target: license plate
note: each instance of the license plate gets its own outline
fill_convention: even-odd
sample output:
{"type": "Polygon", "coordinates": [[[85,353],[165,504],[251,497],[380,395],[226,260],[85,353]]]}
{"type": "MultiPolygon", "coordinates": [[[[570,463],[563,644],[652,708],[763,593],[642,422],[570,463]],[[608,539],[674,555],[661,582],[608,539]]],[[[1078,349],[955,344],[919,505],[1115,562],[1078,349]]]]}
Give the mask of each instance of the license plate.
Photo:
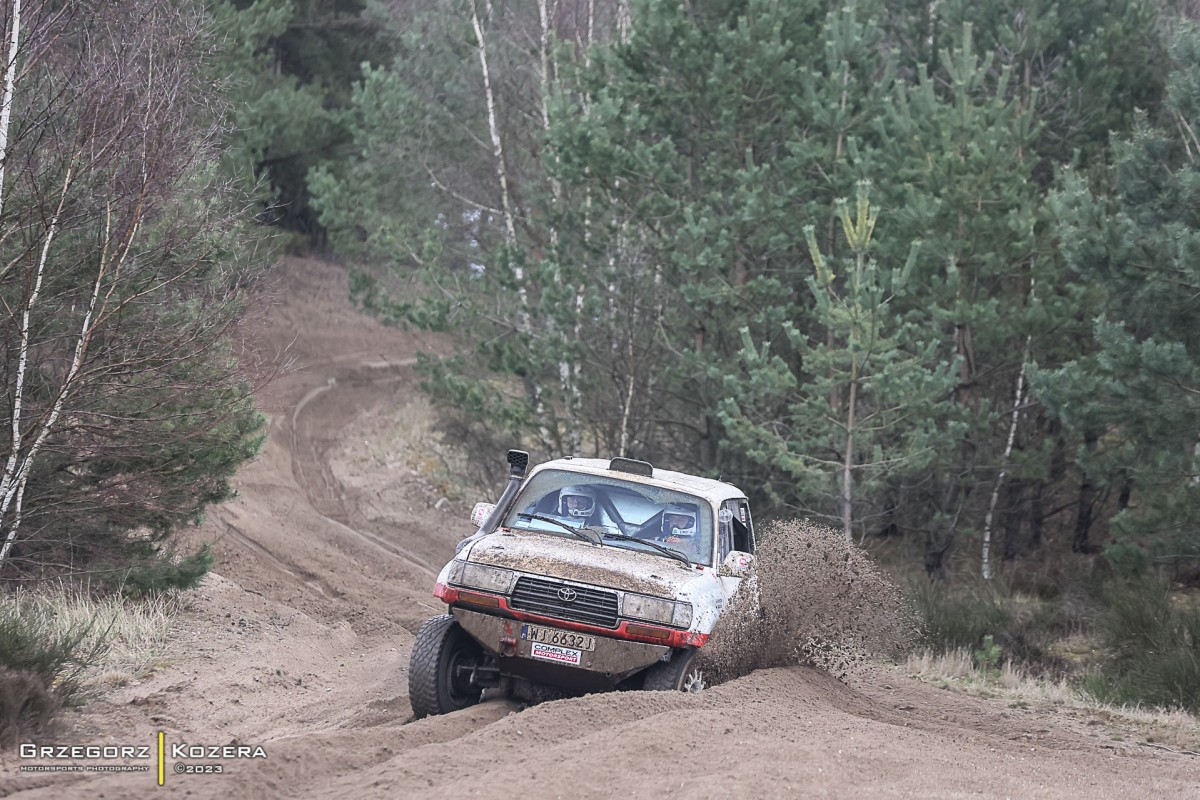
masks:
{"type": "Polygon", "coordinates": [[[535,625],[523,625],[521,631],[521,639],[540,644],[569,648],[584,651],[595,651],[595,636],[588,635],[535,625]]]}

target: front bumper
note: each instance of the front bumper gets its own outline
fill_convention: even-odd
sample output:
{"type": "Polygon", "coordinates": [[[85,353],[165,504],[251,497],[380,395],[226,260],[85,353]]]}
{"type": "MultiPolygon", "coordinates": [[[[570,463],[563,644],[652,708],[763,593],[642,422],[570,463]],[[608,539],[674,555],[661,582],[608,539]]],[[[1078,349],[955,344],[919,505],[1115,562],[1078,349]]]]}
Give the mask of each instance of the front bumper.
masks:
{"type": "Polygon", "coordinates": [[[616,628],[609,628],[515,608],[511,604],[509,597],[485,591],[450,586],[439,582],[435,586],[434,595],[453,609],[461,607],[479,607],[495,610],[484,614],[513,619],[531,623],[627,641],[666,646],[671,649],[694,648],[702,647],[707,641],[709,634],[696,631],[677,629],[652,623],[644,623],[633,620],[619,619],[616,628]]]}
{"type": "Polygon", "coordinates": [[[536,682],[573,688],[610,687],[667,657],[671,647],[595,636],[595,650],[581,652],[579,665],[561,665],[534,658],[531,654],[532,643],[521,638],[522,621],[455,607],[452,612],[462,628],[498,659],[501,674],[525,678],[536,682]]]}

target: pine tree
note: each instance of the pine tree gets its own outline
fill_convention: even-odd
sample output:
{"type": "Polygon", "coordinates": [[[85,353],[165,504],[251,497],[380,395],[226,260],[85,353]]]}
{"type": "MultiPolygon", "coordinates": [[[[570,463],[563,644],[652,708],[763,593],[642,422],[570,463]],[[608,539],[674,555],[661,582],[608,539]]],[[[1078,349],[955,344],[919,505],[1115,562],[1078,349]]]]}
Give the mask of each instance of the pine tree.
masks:
{"type": "MultiPolygon", "coordinates": [[[[1123,125],[1125,110],[1096,101],[1097,94],[1156,102],[1154,71],[1130,54],[1154,52],[1152,8],[1091,0],[1079,8],[1048,0],[1013,10],[960,3],[883,5],[874,0],[835,5],[823,0],[695,0],[686,4],[641,2],[593,27],[568,4],[435,0],[443,15],[423,18],[401,59],[366,74],[354,102],[355,161],[314,172],[310,183],[340,247],[424,278],[423,292],[398,297],[365,275],[354,280],[362,302],[391,318],[463,332],[457,357],[428,364],[430,388],[474,426],[500,428],[546,452],[624,453],[753,485],[771,510],[801,508],[842,520],[845,505],[871,530],[923,531],[927,569],[937,575],[959,534],[1003,535],[1003,559],[1040,544],[1054,494],[1074,490],[1071,451],[1087,437],[1049,414],[1025,381],[1032,361],[1053,369],[1093,347],[1083,320],[1099,289],[1066,273],[1044,199],[1063,158],[1094,165],[1106,146],[1097,126],[1123,125]],[[789,463],[788,435],[756,441],[756,426],[787,418],[813,447],[824,419],[826,443],[846,435],[849,393],[798,403],[799,387],[847,385],[851,335],[832,311],[873,307],[839,282],[824,296],[809,287],[814,253],[831,263],[904,264],[915,239],[924,242],[899,292],[886,303],[896,330],[880,339],[896,360],[926,355],[925,374],[956,364],[955,390],[928,438],[937,458],[909,458],[895,471],[855,468],[874,459],[843,439],[832,460],[852,475],[852,503],[829,491],[828,476],[789,463]],[[888,234],[857,255],[840,234],[836,201],[867,176],[875,180],[872,200],[888,210],[888,234]],[[751,359],[760,379],[751,391],[737,384],[751,359]],[[816,401],[826,402],[843,427],[835,436],[816,401]]],[[[888,423],[880,447],[905,454],[903,425],[888,423]]],[[[1079,483],[1080,505],[1093,486],[1079,483]]]]}
{"type": "Polygon", "coordinates": [[[371,65],[387,60],[393,49],[391,37],[374,5],[364,0],[217,0],[207,9],[223,42],[221,79],[230,98],[229,113],[230,131],[222,158],[227,170],[250,187],[262,181],[262,220],[308,236],[311,241],[320,243],[323,233],[306,185],[310,171],[344,158],[351,139],[345,118],[353,85],[371,65]]]}
{"type": "MultiPolygon", "coordinates": [[[[1200,147],[1195,132],[1200,124],[1200,31],[1186,26],[1173,40],[1167,107],[1173,125],[1165,129],[1154,128],[1144,115],[1139,117],[1133,136],[1116,146],[1111,181],[1118,193],[1111,201],[1093,194],[1084,178],[1072,175],[1054,199],[1064,254],[1078,280],[1098,285],[1106,293],[1093,322],[1096,352],[1057,368],[1036,371],[1035,387],[1049,407],[1084,443],[1078,458],[1088,477],[1107,493],[1115,494],[1113,529],[1119,538],[1106,550],[1113,560],[1137,563],[1147,554],[1196,556],[1200,547],[1194,523],[1200,513],[1200,401],[1200,318],[1194,299],[1200,287],[1200,217],[1196,212],[1200,190],[1200,147]]],[[[1074,541],[1077,550],[1089,547],[1086,530],[1074,541]]]]}
{"type": "Polygon", "coordinates": [[[805,226],[815,273],[806,280],[815,302],[814,325],[804,333],[788,321],[782,325],[796,356],[792,363],[757,346],[743,327],[745,376],[725,380],[726,399],[720,407],[733,444],[780,476],[794,480],[805,511],[820,516],[837,516],[848,540],[856,528],[864,534],[887,483],[929,469],[963,432],[953,422],[952,393],[956,376],[947,348],[939,345],[937,331],[900,317],[892,302],[905,293],[919,248],[915,242],[902,268],[885,269],[870,254],[879,209],[870,204],[868,183],[859,183],[854,215],[845,200],[838,202],[838,214],[850,256],[832,262],[821,253],[812,225],[805,226]]]}

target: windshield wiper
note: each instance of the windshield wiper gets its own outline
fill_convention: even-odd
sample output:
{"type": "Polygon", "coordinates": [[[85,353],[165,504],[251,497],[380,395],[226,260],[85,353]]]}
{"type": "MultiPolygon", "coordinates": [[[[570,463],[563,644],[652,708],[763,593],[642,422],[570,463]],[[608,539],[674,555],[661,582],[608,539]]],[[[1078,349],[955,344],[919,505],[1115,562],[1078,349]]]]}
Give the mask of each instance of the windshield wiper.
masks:
{"type": "Polygon", "coordinates": [[[691,561],[682,553],[674,549],[661,545],[654,541],[631,536],[625,534],[606,531],[602,534],[606,538],[614,538],[619,540],[630,541],[650,546],[670,557],[679,560],[686,565],[691,566],[691,561]]]}
{"type": "Polygon", "coordinates": [[[549,516],[538,514],[522,513],[517,514],[517,518],[536,520],[556,525],[589,543],[599,545],[600,542],[584,533],[580,530],[559,520],[549,516]]]}

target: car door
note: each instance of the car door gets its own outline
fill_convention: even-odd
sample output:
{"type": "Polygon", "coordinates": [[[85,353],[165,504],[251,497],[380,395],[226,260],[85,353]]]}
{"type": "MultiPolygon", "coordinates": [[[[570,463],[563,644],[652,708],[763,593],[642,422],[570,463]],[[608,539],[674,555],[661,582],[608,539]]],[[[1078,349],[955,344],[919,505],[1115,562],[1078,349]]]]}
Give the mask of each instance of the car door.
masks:
{"type": "MultiPolygon", "coordinates": [[[[738,548],[746,538],[738,529],[740,508],[736,499],[723,501],[718,511],[718,567],[723,564],[727,555],[738,548]]],[[[726,575],[720,575],[722,586],[727,599],[733,596],[743,580],[739,577],[726,575]]]]}

